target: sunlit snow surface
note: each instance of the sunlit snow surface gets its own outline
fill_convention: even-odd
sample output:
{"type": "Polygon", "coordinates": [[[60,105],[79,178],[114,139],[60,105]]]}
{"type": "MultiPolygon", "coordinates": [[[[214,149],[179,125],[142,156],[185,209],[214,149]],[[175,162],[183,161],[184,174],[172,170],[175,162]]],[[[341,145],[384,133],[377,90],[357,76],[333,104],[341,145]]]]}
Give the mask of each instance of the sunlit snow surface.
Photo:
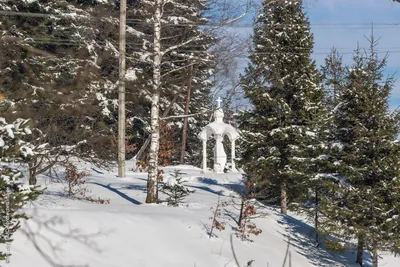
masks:
{"type": "MultiPolygon", "coordinates": [[[[188,197],[184,205],[174,208],[159,204],[145,204],[146,174],[128,172],[126,178],[117,178],[114,171],[101,174],[93,171],[86,185],[92,191],[86,195],[111,200],[109,205],[96,204],[81,200],[68,199],[63,192],[64,184],[51,182],[49,176],[40,176],[39,183],[47,186],[46,193],[37,201],[26,208],[27,212],[33,214],[34,218],[17,232],[11,247],[10,267],[40,266],[45,267],[60,264],[71,266],[117,267],[237,267],[232,251],[233,247],[240,265],[245,267],[248,261],[254,260],[252,267],[268,267],[283,266],[288,243],[292,267],[326,266],[355,266],[353,251],[341,254],[316,249],[314,245],[313,229],[298,216],[282,216],[271,207],[259,207],[258,212],[264,216],[255,221],[258,227],[262,229],[262,234],[256,237],[251,237],[252,241],[242,242],[235,235],[235,221],[238,211],[231,207],[227,207],[220,220],[227,223],[224,231],[213,231],[217,236],[210,239],[207,234],[211,221],[212,212],[210,208],[215,206],[219,195],[221,200],[231,201],[231,196],[238,198],[234,190],[241,190],[241,174],[202,174],[199,168],[185,165],[164,168],[165,175],[178,168],[183,174],[189,188],[197,191],[188,197]],[[42,251],[43,255],[34,247],[35,242],[42,251]],[[31,241],[24,233],[31,232],[31,241]],[[229,237],[233,234],[232,245],[229,237]]],[[[384,255],[380,266],[395,267],[400,265],[400,259],[384,255]]],[[[92,166],[79,163],[80,169],[91,170],[92,166]]],[[[366,266],[370,266],[370,259],[365,255],[366,266]]],[[[133,162],[127,162],[128,170],[133,162]]],[[[286,266],[290,263],[287,257],[286,266]]]]}

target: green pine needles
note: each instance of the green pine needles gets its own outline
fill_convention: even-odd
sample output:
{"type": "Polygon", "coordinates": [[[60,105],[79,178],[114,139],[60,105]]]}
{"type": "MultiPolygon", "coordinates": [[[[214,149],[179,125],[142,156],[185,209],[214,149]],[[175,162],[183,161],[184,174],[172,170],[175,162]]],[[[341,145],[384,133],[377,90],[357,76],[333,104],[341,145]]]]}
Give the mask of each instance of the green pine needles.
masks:
{"type": "Polygon", "coordinates": [[[241,163],[244,165],[244,169],[251,179],[257,184],[256,189],[258,195],[266,196],[269,201],[276,203],[280,203],[282,212],[286,213],[288,203],[306,192],[306,172],[307,164],[312,158],[308,146],[315,142],[317,135],[317,129],[313,119],[320,118],[324,109],[322,104],[323,92],[318,85],[319,74],[311,57],[313,40],[308,19],[306,18],[299,1],[264,1],[264,7],[257,19],[255,26],[253,40],[253,48],[250,52],[251,61],[242,78],[242,84],[246,97],[254,108],[241,114],[239,118],[239,127],[244,138],[241,163]]]}
{"type": "Polygon", "coordinates": [[[369,51],[356,50],[351,68],[344,66],[339,52],[334,49],[319,73],[311,57],[313,40],[308,19],[302,9],[302,1],[274,1],[264,0],[262,9],[255,22],[252,48],[250,52],[250,62],[241,79],[243,90],[252,107],[238,115],[238,125],[242,134],[241,154],[240,164],[254,185],[256,197],[281,206],[281,213],[286,214],[288,208],[306,212],[315,225],[315,245],[343,249],[350,245],[348,240],[358,240],[356,262],[363,265],[363,251],[371,252],[373,266],[378,267],[379,250],[400,252],[400,152],[397,138],[399,131],[399,112],[390,112],[388,102],[394,81],[392,77],[384,78],[387,57],[380,59],[376,51],[377,41],[372,34],[369,51]]]}

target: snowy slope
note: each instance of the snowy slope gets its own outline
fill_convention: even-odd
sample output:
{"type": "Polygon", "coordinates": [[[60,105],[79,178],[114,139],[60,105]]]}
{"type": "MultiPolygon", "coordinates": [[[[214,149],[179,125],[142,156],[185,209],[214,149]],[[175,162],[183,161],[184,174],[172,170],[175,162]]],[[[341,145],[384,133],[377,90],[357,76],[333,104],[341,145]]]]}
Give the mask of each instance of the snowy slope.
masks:
{"type": "MultiPolygon", "coordinates": [[[[241,267],[246,265],[248,261],[254,260],[252,267],[273,266],[283,266],[288,242],[290,239],[289,252],[285,266],[307,267],[316,266],[358,266],[352,263],[354,256],[351,251],[344,255],[315,249],[313,245],[312,228],[301,221],[289,216],[283,217],[271,207],[265,207],[258,211],[264,215],[255,222],[263,231],[261,235],[252,237],[253,242],[242,242],[234,234],[231,245],[230,238],[235,232],[233,219],[226,214],[221,219],[227,223],[225,231],[214,231],[218,237],[209,238],[206,230],[210,225],[212,212],[209,207],[215,206],[219,194],[222,200],[237,195],[231,190],[240,188],[240,174],[201,174],[200,169],[190,166],[178,166],[187,179],[187,186],[197,191],[187,198],[186,205],[176,208],[160,205],[141,204],[145,202],[146,174],[128,172],[128,178],[118,178],[112,173],[102,174],[92,171],[92,176],[88,179],[87,186],[91,191],[90,195],[110,200],[110,204],[96,204],[85,201],[68,199],[64,196],[62,183],[50,183],[47,177],[41,177],[41,183],[47,184],[47,191],[39,200],[27,208],[28,212],[37,215],[19,230],[11,247],[12,257],[9,266],[57,266],[84,266],[107,267],[113,266],[126,267],[130,266],[147,267],[210,267],[237,266],[232,251],[233,247],[241,267]]],[[[400,259],[392,256],[384,256],[380,265],[391,267],[400,266],[400,259]]],[[[238,213],[234,208],[228,208],[228,212],[233,218],[238,213]]],[[[166,174],[174,168],[169,167],[164,169],[166,174]]]]}

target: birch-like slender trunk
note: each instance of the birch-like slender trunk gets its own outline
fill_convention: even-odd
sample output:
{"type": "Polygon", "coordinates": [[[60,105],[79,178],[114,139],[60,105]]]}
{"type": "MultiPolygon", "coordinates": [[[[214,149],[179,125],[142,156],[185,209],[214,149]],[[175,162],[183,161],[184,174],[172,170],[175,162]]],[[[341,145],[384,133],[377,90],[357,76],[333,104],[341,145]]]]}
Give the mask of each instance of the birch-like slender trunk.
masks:
{"type": "Polygon", "coordinates": [[[161,27],[162,5],[162,0],[155,0],[154,25],[154,48],[153,71],[153,81],[151,111],[151,135],[149,157],[147,192],[146,203],[157,203],[157,187],[158,165],[159,139],[160,141],[159,124],[159,105],[161,81],[161,59],[162,55],[161,48],[161,27]]]}

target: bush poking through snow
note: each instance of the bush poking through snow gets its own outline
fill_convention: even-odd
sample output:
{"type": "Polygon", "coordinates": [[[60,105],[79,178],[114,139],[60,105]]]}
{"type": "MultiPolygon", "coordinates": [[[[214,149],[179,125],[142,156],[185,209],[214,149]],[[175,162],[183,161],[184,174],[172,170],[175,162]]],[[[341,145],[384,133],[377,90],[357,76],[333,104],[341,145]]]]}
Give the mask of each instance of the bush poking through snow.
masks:
{"type": "Polygon", "coordinates": [[[101,204],[110,204],[110,199],[103,199],[99,197],[97,199],[93,197],[90,196],[85,198],[87,201],[101,204]]]}
{"type": "MultiPolygon", "coordinates": [[[[239,232],[237,235],[244,241],[249,239],[252,234],[257,236],[261,234],[262,230],[257,228],[254,222],[252,221],[257,213],[256,211],[255,202],[253,200],[255,196],[254,191],[254,184],[252,184],[247,175],[244,175],[242,179],[243,179],[244,191],[240,193],[240,197],[239,216],[237,223],[239,232]]],[[[232,202],[234,207],[238,206],[233,197],[232,202]]]]}
{"type": "MultiPolygon", "coordinates": [[[[0,213],[0,244],[6,244],[7,251],[0,251],[0,260],[7,260],[10,255],[9,250],[13,235],[20,226],[21,219],[28,219],[28,216],[20,211],[27,202],[34,200],[44,191],[37,186],[33,186],[25,185],[21,180],[23,176],[22,172],[13,168],[7,164],[0,166],[0,204],[1,208],[0,213]]],[[[21,140],[20,136],[29,135],[31,131],[27,127],[27,121],[20,119],[11,124],[7,124],[4,118],[0,118],[0,162],[9,162],[20,163],[25,161],[28,157],[33,155],[35,151],[31,145],[21,140]]]]}
{"type": "Polygon", "coordinates": [[[182,173],[178,170],[174,170],[172,174],[169,175],[169,179],[161,186],[160,191],[164,194],[168,196],[165,201],[166,201],[169,206],[179,206],[179,204],[183,203],[184,198],[190,194],[190,193],[194,193],[196,191],[188,189],[187,187],[183,185],[184,181],[182,181],[182,173]]]}
{"type": "Polygon", "coordinates": [[[244,241],[249,239],[250,235],[255,235],[257,236],[262,233],[262,230],[257,228],[256,224],[252,221],[253,218],[256,213],[256,209],[254,205],[248,200],[243,200],[243,211],[239,226],[239,237],[244,241]]]}
{"type": "Polygon", "coordinates": [[[64,189],[68,196],[68,197],[72,198],[77,196],[84,197],[87,192],[87,188],[82,186],[86,183],[83,179],[83,178],[88,176],[91,175],[87,172],[78,172],[76,166],[70,164],[65,167],[66,169],[66,174],[65,179],[67,183],[67,185],[64,189]]]}
{"type": "Polygon", "coordinates": [[[213,212],[213,216],[209,218],[212,220],[211,228],[209,232],[209,238],[211,238],[213,234],[213,230],[216,229],[220,231],[224,230],[225,228],[225,222],[224,222],[220,220],[221,212],[221,208],[223,208],[227,206],[227,204],[226,202],[222,202],[221,203],[220,198],[218,195],[218,198],[217,203],[215,208],[211,207],[211,209],[213,212]]]}

